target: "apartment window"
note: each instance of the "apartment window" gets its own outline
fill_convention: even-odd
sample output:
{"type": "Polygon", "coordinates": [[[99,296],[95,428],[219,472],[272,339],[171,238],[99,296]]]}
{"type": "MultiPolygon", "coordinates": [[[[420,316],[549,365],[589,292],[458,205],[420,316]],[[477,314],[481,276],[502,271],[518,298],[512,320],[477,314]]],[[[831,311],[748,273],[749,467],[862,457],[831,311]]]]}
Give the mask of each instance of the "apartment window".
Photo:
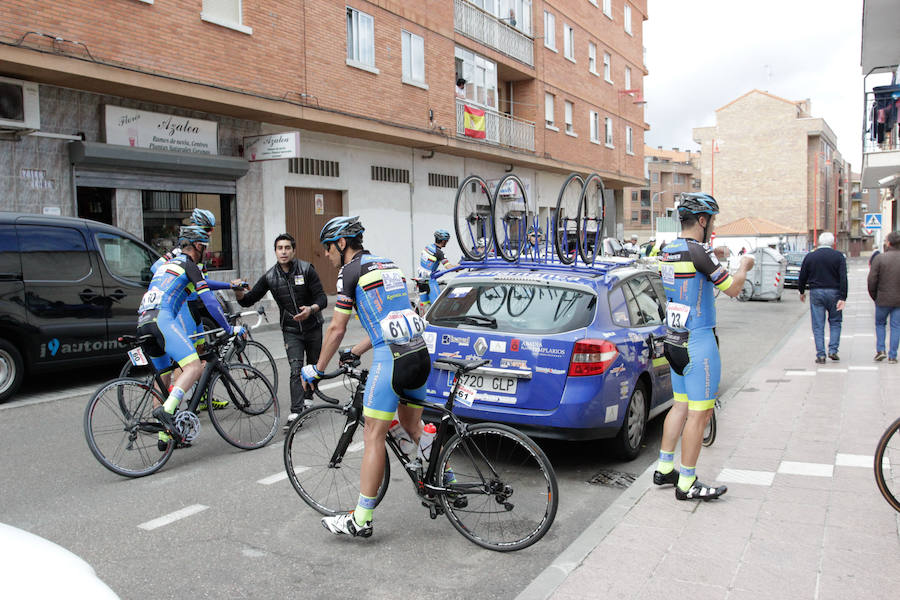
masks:
{"type": "Polygon", "coordinates": [[[492,61],[460,47],[456,47],[455,51],[456,65],[456,72],[466,79],[466,99],[480,105],[497,110],[497,71],[496,64],[492,61]]]}
{"type": "Polygon", "coordinates": [[[545,116],[546,126],[549,127],[554,128],[554,95],[550,93],[545,93],[545,116]]]}
{"type": "Polygon", "coordinates": [[[574,31],[571,26],[564,24],[564,54],[566,58],[574,62],[575,61],[574,50],[574,31]]]}
{"type": "MultiPolygon", "coordinates": [[[[506,23],[528,35],[532,33],[531,21],[532,7],[532,0],[500,0],[495,6],[498,12],[494,14],[506,23]]],[[[483,0],[486,5],[493,5],[495,0],[483,0]]],[[[485,8],[489,13],[494,11],[486,6],[485,8]]]]}
{"type": "Polygon", "coordinates": [[[363,65],[374,68],[375,64],[374,39],[374,21],[370,15],[348,7],[347,12],[347,61],[356,65],[363,65]]]}
{"type": "Polygon", "coordinates": [[[590,138],[592,142],[600,144],[599,125],[599,113],[595,111],[590,111],[590,138]]]}
{"type": "Polygon", "coordinates": [[[596,69],[597,51],[596,45],[592,42],[589,42],[589,71],[594,74],[598,74],[596,69]]]}
{"type": "Polygon", "coordinates": [[[603,0],[603,11],[605,15],[611,18],[612,18],[612,11],[611,4],[612,4],[611,0],[603,0]]]}
{"type": "Polygon", "coordinates": [[[555,38],[555,17],[552,13],[545,11],[544,14],[544,42],[545,46],[555,51],[556,51],[555,38]]]}
{"type": "Polygon", "coordinates": [[[655,184],[659,183],[659,174],[658,172],[654,172],[652,173],[651,174],[651,183],[655,184]]]}
{"type": "Polygon", "coordinates": [[[589,2],[595,6],[598,6],[597,0],[588,0],[589,2]]]}
{"type": "Polygon", "coordinates": [[[624,77],[624,84],[626,90],[632,89],[631,82],[631,69],[629,66],[625,66],[624,77]]]}
{"type": "Polygon", "coordinates": [[[626,151],[629,155],[634,153],[633,148],[633,131],[632,127],[628,126],[626,128],[626,151]]]}
{"type": "Polygon", "coordinates": [[[604,78],[606,81],[612,83],[611,74],[611,56],[608,52],[604,52],[603,58],[604,78]]]}
{"type": "Polygon", "coordinates": [[[242,0],[202,0],[201,20],[246,33],[252,35],[252,29],[244,25],[242,21],[242,0]]]}
{"type": "Polygon", "coordinates": [[[641,210],[641,224],[644,225],[649,225],[650,223],[650,211],[648,210],[641,210]]]}
{"type": "Polygon", "coordinates": [[[637,223],[639,219],[639,212],[636,210],[632,210],[631,213],[631,221],[635,223],[637,223]]]}
{"type": "Polygon", "coordinates": [[[424,39],[419,36],[403,30],[401,31],[402,45],[402,82],[408,83],[422,87],[426,87],[425,82],[424,45],[424,39]]]}
{"type": "Polygon", "coordinates": [[[637,190],[631,192],[631,201],[634,202],[638,202],[639,200],[639,194],[637,190]]]}
{"type": "Polygon", "coordinates": [[[675,173],[673,176],[673,184],[676,185],[684,185],[685,181],[684,179],[684,175],[680,173],[675,173]]]}
{"type": "Polygon", "coordinates": [[[611,148],[613,147],[613,128],[612,119],[608,117],[604,118],[605,124],[605,145],[611,148]]]}
{"type": "Polygon", "coordinates": [[[574,111],[574,106],[572,102],[566,101],[565,104],[565,119],[566,133],[574,135],[573,115],[574,111]]]}
{"type": "Polygon", "coordinates": [[[624,26],[625,32],[631,35],[632,33],[632,25],[631,6],[626,2],[624,5],[624,26]]]}

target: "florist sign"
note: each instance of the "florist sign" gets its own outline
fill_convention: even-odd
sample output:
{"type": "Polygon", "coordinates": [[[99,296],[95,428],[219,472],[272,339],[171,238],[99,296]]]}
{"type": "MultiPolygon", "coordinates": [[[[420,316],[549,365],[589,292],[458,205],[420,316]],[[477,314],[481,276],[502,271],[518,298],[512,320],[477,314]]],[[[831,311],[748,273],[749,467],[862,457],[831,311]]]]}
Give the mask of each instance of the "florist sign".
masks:
{"type": "Polygon", "coordinates": [[[214,155],[218,154],[217,139],[217,122],[126,108],[106,104],[105,112],[106,143],[176,152],[184,152],[214,155]]]}
{"type": "Polygon", "coordinates": [[[258,161],[299,157],[300,147],[300,133],[295,131],[267,135],[244,137],[244,158],[251,162],[258,161]]]}

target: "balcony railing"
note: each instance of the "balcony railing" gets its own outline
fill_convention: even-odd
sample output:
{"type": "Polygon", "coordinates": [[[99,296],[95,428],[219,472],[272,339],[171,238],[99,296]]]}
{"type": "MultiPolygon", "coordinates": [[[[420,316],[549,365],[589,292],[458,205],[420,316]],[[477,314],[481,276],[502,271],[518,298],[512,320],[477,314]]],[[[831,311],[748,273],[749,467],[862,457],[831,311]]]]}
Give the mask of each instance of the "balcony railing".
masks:
{"type": "Polygon", "coordinates": [[[900,132],[897,103],[900,99],[900,85],[893,86],[880,86],[865,94],[866,120],[866,130],[864,134],[863,154],[900,150],[900,132]]]}
{"type": "Polygon", "coordinates": [[[454,23],[456,31],[474,40],[491,47],[531,67],[534,65],[534,42],[532,38],[469,2],[465,0],[455,0],[454,23]]]}
{"type": "MultiPolygon", "coordinates": [[[[485,142],[534,152],[534,123],[514,118],[488,108],[478,108],[485,111],[485,142]]],[[[456,99],[456,111],[457,135],[472,139],[465,135],[464,111],[467,101],[460,99],[456,99]]]]}

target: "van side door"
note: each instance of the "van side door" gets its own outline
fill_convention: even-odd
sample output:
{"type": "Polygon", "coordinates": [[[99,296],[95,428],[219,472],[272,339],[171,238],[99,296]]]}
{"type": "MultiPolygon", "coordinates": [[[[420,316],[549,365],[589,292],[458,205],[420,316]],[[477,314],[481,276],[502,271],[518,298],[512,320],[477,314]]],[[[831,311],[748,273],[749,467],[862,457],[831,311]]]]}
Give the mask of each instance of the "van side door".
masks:
{"type": "Polygon", "coordinates": [[[27,362],[30,357],[26,355],[26,349],[27,343],[25,339],[27,327],[23,281],[21,263],[14,223],[0,223],[0,335],[16,345],[27,362]]]}

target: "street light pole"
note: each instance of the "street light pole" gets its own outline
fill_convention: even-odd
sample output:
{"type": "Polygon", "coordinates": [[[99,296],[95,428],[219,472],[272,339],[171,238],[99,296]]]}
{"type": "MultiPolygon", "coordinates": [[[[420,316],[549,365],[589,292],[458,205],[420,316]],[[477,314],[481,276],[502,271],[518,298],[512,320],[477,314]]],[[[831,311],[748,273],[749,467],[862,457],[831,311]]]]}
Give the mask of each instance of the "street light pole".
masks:
{"type": "MultiPolygon", "coordinates": [[[[820,155],[825,156],[824,152],[820,151],[816,153],[814,163],[814,206],[813,225],[814,233],[812,243],[812,247],[815,248],[818,236],[818,198],[817,200],[818,192],[818,159],[820,155]]],[[[826,160],[826,164],[831,164],[831,160],[826,160]]]]}
{"type": "Polygon", "coordinates": [[[651,209],[651,234],[655,239],[655,232],[656,234],[655,225],[655,206],[654,199],[660,195],[660,192],[656,192],[651,195],[650,207],[651,209]]]}

